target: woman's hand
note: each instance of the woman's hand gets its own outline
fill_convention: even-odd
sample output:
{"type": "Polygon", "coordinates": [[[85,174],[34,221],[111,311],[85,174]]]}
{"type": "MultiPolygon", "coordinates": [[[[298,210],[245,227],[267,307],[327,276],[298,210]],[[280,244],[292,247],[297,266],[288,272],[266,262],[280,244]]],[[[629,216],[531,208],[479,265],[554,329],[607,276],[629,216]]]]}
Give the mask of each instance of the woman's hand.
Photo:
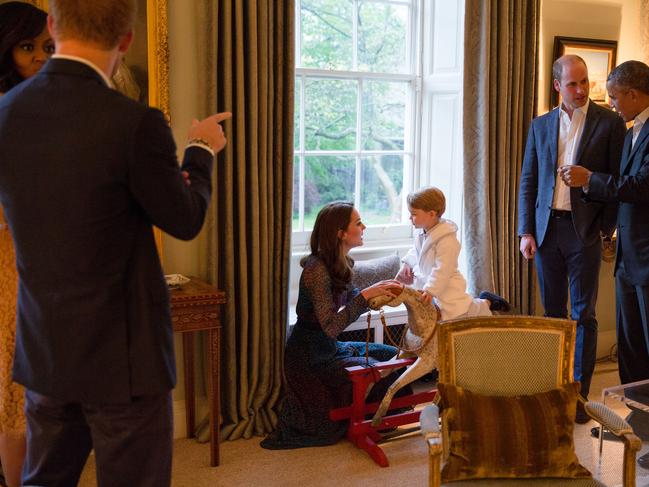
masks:
{"type": "Polygon", "coordinates": [[[374,297],[385,295],[392,297],[396,297],[399,293],[399,291],[403,288],[402,284],[395,280],[383,280],[385,281],[380,281],[362,290],[361,293],[366,300],[368,300],[374,297]]]}

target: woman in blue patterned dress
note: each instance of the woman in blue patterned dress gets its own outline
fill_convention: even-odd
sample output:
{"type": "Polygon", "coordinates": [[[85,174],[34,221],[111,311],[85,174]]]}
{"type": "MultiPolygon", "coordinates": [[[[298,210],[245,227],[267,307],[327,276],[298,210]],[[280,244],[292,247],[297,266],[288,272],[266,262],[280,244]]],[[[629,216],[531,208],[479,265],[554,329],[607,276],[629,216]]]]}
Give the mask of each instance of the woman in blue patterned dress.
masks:
{"type": "MultiPolygon", "coordinates": [[[[299,295],[296,309],[297,320],[286,346],[284,365],[286,381],[285,396],[280,408],[277,429],[260,444],[263,448],[278,449],[331,445],[346,435],[347,421],[332,422],[328,416],[331,409],[349,405],[352,399],[352,385],[347,376],[346,367],[365,364],[365,342],[338,342],[336,337],[368,309],[367,300],[373,297],[392,293],[400,284],[394,280],[381,281],[362,290],[352,288],[353,261],[348,255],[350,250],[363,244],[364,225],[358,212],[351,203],[333,202],[322,208],[316,219],[310,241],[311,253],[301,261],[303,271],[300,280],[299,295]]],[[[396,355],[396,348],[381,344],[369,344],[369,363],[389,360],[396,355]]],[[[368,403],[382,398],[387,388],[398,377],[395,372],[375,384],[367,399],[368,403]]],[[[411,392],[408,387],[399,396],[411,392]]]]}

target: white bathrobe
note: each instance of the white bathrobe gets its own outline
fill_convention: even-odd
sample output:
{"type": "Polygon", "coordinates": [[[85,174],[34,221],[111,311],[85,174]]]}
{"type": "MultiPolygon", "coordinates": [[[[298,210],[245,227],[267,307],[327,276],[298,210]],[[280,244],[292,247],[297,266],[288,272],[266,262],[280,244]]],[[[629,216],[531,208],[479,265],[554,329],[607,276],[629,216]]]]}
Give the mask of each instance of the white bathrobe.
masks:
{"type": "Polygon", "coordinates": [[[460,243],[456,235],[458,229],[455,223],[446,219],[440,219],[440,222],[427,232],[419,230],[414,239],[414,245],[401,260],[412,268],[414,275],[413,288],[426,291],[432,295],[435,303],[440,308],[442,320],[453,319],[463,316],[490,315],[488,304],[485,300],[475,299],[466,292],[466,281],[458,269],[458,259],[461,247],[460,243]]]}

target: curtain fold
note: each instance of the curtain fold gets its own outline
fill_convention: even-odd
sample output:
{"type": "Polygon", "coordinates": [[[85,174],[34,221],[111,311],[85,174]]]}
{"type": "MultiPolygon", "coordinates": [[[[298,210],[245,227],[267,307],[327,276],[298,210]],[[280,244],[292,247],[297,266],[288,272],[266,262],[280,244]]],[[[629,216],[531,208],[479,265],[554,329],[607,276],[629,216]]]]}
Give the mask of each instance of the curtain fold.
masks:
{"type": "Polygon", "coordinates": [[[294,86],[294,0],[259,0],[242,2],[238,0],[196,0],[196,14],[199,21],[198,44],[207,51],[199,61],[198,95],[207,115],[216,111],[232,111],[232,122],[226,123],[227,147],[218,157],[215,172],[215,189],[207,223],[207,259],[208,279],[227,293],[227,301],[222,318],[221,381],[222,439],[248,438],[270,432],[277,419],[273,409],[278,400],[282,384],[282,366],[287,314],[291,224],[294,86]]]}
{"type": "Polygon", "coordinates": [[[535,282],[532,265],[524,260],[520,254],[517,227],[518,188],[527,131],[535,112],[537,93],[536,88],[540,16],[540,0],[466,0],[465,17],[463,138],[464,152],[465,236],[471,292],[475,294],[482,290],[493,290],[507,298],[519,312],[533,315],[535,300],[535,282]]]}

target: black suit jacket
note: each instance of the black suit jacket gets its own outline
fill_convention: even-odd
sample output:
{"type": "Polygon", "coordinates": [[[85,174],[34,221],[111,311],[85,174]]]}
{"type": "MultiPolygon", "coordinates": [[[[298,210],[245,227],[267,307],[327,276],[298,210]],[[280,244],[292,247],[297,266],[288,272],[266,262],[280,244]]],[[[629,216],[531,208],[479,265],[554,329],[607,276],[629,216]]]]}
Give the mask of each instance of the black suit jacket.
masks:
{"type": "Polygon", "coordinates": [[[597,173],[591,175],[587,197],[591,199],[619,202],[618,217],[618,238],[615,270],[617,271],[621,260],[623,260],[626,272],[633,285],[649,285],[649,120],[643,126],[632,150],[632,129],[628,131],[625,140],[619,176],[597,173]]]}
{"type": "Polygon", "coordinates": [[[128,402],[132,396],[165,392],[175,386],[175,367],[168,293],[152,234],[152,224],[180,239],[192,239],[202,226],[211,191],[212,154],[196,146],[186,150],[182,169],[190,172],[192,185],[186,186],[181,176],[172,135],[162,113],[135,102],[107,87],[95,70],[79,62],[52,58],[37,75],[16,87],[0,99],[0,198],[15,241],[19,282],[17,331],[14,379],[32,390],[61,400],[104,403],[128,402]]]}
{"type": "MultiPolygon", "coordinates": [[[[529,234],[534,236],[539,247],[543,242],[549,221],[555,188],[558,153],[559,119],[560,107],[533,120],[528,134],[520,182],[518,219],[518,235],[529,234]]],[[[580,142],[575,157],[575,163],[594,171],[618,174],[619,161],[623,143],[625,130],[623,120],[611,111],[590,101],[580,142]]],[[[570,192],[572,219],[575,230],[584,245],[593,245],[600,237],[600,231],[611,234],[614,228],[617,207],[615,202],[605,203],[594,201],[583,201],[580,188],[572,188],[570,192]]]]}

